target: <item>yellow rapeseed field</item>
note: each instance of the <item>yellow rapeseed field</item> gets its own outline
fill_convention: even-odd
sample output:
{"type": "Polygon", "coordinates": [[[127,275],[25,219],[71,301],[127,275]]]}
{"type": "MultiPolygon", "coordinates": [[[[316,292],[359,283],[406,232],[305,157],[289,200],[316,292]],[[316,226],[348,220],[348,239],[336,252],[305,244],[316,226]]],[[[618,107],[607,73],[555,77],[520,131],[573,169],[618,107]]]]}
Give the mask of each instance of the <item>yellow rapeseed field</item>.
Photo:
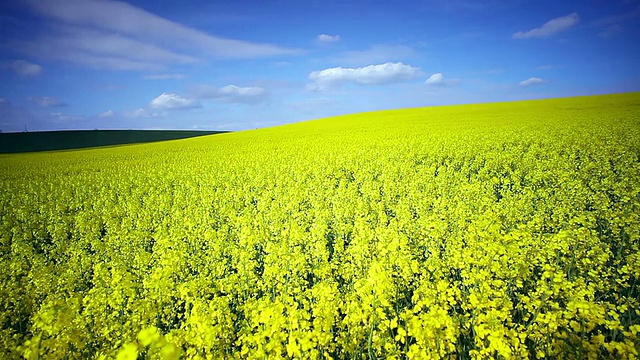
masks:
{"type": "Polygon", "coordinates": [[[640,350],[640,93],[387,111],[351,115],[264,129],[159,143],[86,150],[0,156],[0,358],[55,359],[117,358],[296,359],[636,359],[640,350]]]}

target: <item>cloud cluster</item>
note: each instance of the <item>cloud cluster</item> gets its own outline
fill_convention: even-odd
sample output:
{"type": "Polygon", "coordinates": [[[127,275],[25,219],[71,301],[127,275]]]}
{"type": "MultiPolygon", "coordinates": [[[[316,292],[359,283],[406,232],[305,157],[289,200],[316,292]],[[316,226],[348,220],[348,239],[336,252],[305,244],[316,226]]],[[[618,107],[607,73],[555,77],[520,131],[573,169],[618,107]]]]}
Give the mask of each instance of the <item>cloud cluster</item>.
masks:
{"type": "Polygon", "coordinates": [[[166,112],[159,112],[151,111],[147,109],[143,108],[136,108],[138,109],[129,110],[124,112],[122,116],[129,118],[159,118],[167,116],[169,114],[165,111],[166,112]]]}
{"type": "Polygon", "coordinates": [[[56,98],[54,97],[50,97],[44,96],[46,97],[28,97],[27,100],[41,107],[49,108],[50,107],[64,107],[69,106],[65,103],[61,102],[56,98]]]}
{"type": "Polygon", "coordinates": [[[340,41],[340,39],[341,39],[339,35],[334,35],[320,34],[319,36],[318,34],[317,40],[322,43],[332,43],[340,41]]]}
{"type": "Polygon", "coordinates": [[[15,40],[11,42],[15,49],[34,57],[63,60],[94,68],[117,70],[159,70],[174,64],[191,64],[210,57],[225,58],[250,58],[296,54],[300,51],[269,44],[262,44],[218,37],[166,19],[124,2],[107,0],[59,0],[53,1],[25,0],[24,2],[32,12],[54,24],[46,34],[30,40],[15,40]]]}
{"type": "Polygon", "coordinates": [[[27,76],[36,76],[42,73],[42,66],[22,60],[16,60],[11,63],[10,66],[13,70],[15,72],[20,75],[27,76]]]}
{"type": "MultiPolygon", "coordinates": [[[[150,101],[148,108],[139,108],[125,111],[121,114],[127,118],[161,118],[169,115],[174,111],[202,108],[200,100],[210,100],[234,103],[253,103],[258,102],[265,98],[266,94],[265,89],[258,87],[242,87],[230,85],[219,88],[207,85],[202,85],[192,89],[191,91],[184,95],[179,95],[175,93],[164,92],[150,101]]],[[[110,118],[116,115],[111,109],[98,115],[98,118],[110,118]]]]}
{"type": "Polygon", "coordinates": [[[189,76],[185,74],[175,73],[170,73],[168,74],[152,74],[144,76],[144,79],[149,80],[179,80],[184,79],[188,77],[189,76]]]}
{"type": "Polygon", "coordinates": [[[53,113],[49,113],[49,120],[54,123],[57,124],[63,124],[67,123],[83,121],[87,119],[87,117],[83,116],[76,115],[72,115],[59,112],[51,112],[53,113]]]}
{"type": "Polygon", "coordinates": [[[265,90],[259,87],[240,87],[233,85],[229,85],[219,89],[220,96],[225,97],[231,96],[250,97],[260,96],[264,94],[265,90]]]}
{"type": "Polygon", "coordinates": [[[99,118],[109,118],[114,116],[115,115],[113,111],[112,110],[108,110],[108,111],[103,112],[98,115],[99,118]]]}
{"type": "Polygon", "coordinates": [[[551,20],[544,24],[540,27],[524,32],[520,31],[513,34],[512,37],[515,39],[538,38],[547,37],[566,30],[576,25],[579,21],[579,17],[577,13],[573,13],[566,16],[561,17],[551,20]]]}
{"type": "Polygon", "coordinates": [[[197,98],[204,99],[228,102],[231,103],[254,103],[259,102],[265,99],[267,95],[267,93],[265,89],[261,87],[244,87],[233,85],[229,85],[219,88],[209,85],[201,85],[194,88],[192,91],[197,98]]]}
{"type": "Polygon", "coordinates": [[[309,79],[315,82],[308,88],[312,90],[320,90],[348,83],[353,83],[363,85],[376,85],[396,83],[410,80],[418,76],[422,73],[420,68],[404,64],[401,62],[393,63],[387,62],[387,63],[356,68],[348,68],[340,67],[330,68],[319,71],[314,71],[309,74],[309,79]]]}
{"type": "Polygon", "coordinates": [[[343,64],[355,66],[360,66],[366,64],[376,63],[395,62],[410,59],[418,56],[416,52],[412,47],[402,45],[376,45],[364,50],[354,50],[346,51],[336,56],[331,58],[332,61],[343,64]]]}
{"type": "Polygon", "coordinates": [[[522,87],[531,86],[531,85],[540,84],[546,83],[546,81],[540,78],[536,77],[532,77],[530,78],[520,82],[519,83],[518,85],[522,87]]]}
{"type": "Polygon", "coordinates": [[[613,25],[607,26],[607,27],[598,33],[598,36],[602,38],[608,38],[614,36],[619,33],[622,32],[623,28],[621,25],[615,24],[613,25]]]}
{"type": "Polygon", "coordinates": [[[195,108],[201,107],[200,103],[196,100],[183,97],[173,93],[163,93],[152,100],[149,105],[150,107],[155,109],[170,110],[186,109],[195,108]]]}
{"type": "Polygon", "coordinates": [[[425,82],[426,84],[431,85],[443,85],[444,83],[444,77],[442,73],[434,73],[436,74],[432,74],[425,82]]]}

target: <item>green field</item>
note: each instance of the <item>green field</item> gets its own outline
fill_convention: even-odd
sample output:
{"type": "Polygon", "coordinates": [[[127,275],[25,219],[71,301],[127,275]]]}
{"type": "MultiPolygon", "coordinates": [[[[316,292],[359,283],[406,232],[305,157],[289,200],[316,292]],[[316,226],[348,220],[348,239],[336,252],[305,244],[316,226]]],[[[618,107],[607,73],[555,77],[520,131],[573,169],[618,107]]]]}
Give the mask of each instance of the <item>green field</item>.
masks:
{"type": "Polygon", "coordinates": [[[0,153],[14,153],[71,149],[139,143],[162,141],[193,137],[214,134],[224,132],[218,131],[160,130],[76,130],[72,131],[54,131],[11,133],[0,133],[0,153]]]}
{"type": "Polygon", "coordinates": [[[0,155],[0,358],[97,358],[328,359],[529,358],[564,359],[636,359],[640,350],[640,92],[599,96],[384,111],[350,115],[264,129],[147,144],[67,152],[0,155]]]}

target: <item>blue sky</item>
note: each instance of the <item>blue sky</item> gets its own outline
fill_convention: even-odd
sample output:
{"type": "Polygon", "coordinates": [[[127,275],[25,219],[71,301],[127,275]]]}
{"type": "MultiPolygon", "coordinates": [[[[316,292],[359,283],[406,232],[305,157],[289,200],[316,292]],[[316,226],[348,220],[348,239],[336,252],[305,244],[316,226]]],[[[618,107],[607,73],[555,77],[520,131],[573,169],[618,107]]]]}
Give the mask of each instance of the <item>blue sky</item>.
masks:
{"type": "Polygon", "coordinates": [[[0,3],[0,128],[3,132],[72,129],[184,129],[229,130],[252,129],[340,114],[382,109],[635,91],[640,91],[640,0],[527,1],[523,0],[323,1],[276,0],[272,1],[213,1],[10,0],[0,3]]]}

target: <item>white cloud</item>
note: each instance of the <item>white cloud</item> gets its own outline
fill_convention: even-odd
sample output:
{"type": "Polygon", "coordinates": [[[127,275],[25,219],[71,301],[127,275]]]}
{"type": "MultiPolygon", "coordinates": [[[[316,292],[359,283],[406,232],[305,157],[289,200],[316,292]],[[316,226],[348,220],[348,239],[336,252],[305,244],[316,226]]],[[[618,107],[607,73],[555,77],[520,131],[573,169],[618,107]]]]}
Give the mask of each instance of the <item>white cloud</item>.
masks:
{"type": "Polygon", "coordinates": [[[99,118],[107,118],[112,117],[114,116],[114,112],[112,110],[108,110],[98,115],[99,118]]]}
{"type": "Polygon", "coordinates": [[[547,82],[547,81],[537,77],[532,77],[528,79],[520,82],[519,81],[519,86],[521,86],[523,87],[538,84],[542,84],[547,82]]]}
{"type": "Polygon", "coordinates": [[[431,85],[440,85],[444,84],[444,77],[442,73],[434,73],[436,74],[432,74],[425,82],[426,84],[431,85]]]}
{"type": "Polygon", "coordinates": [[[161,70],[172,64],[189,64],[213,57],[235,59],[300,54],[299,50],[268,44],[263,44],[223,38],[171,21],[124,2],[107,0],[58,0],[54,1],[26,0],[24,2],[32,12],[53,23],[46,35],[24,41],[8,41],[17,50],[35,57],[69,61],[89,67],[117,70],[161,70]]]}
{"type": "Polygon", "coordinates": [[[608,38],[616,35],[622,31],[623,27],[620,25],[615,24],[617,25],[612,25],[605,28],[605,29],[598,33],[598,36],[602,38],[608,38]]]}
{"type": "MultiPolygon", "coordinates": [[[[603,17],[591,22],[589,25],[599,27],[605,27],[613,25],[620,25],[625,22],[632,20],[640,16],[640,6],[636,6],[633,10],[629,9],[625,12],[620,14],[607,16],[603,17]]],[[[631,2],[635,0],[631,0],[631,2]]]]}
{"type": "Polygon", "coordinates": [[[219,88],[209,85],[199,85],[192,90],[195,96],[201,99],[207,99],[216,100],[234,103],[254,103],[265,99],[267,93],[265,89],[261,87],[242,87],[234,85],[229,85],[219,88]]]}
{"type": "Polygon", "coordinates": [[[44,96],[46,97],[28,97],[27,100],[38,105],[38,106],[45,107],[64,107],[69,106],[65,103],[60,102],[57,98],[53,97],[48,97],[44,96]]]}
{"type": "Polygon", "coordinates": [[[56,124],[67,123],[75,121],[82,121],[87,119],[85,116],[71,115],[59,112],[54,112],[49,114],[51,121],[56,124]]]}
{"type": "Polygon", "coordinates": [[[259,87],[240,87],[233,85],[228,85],[223,87],[219,90],[220,94],[224,96],[258,96],[264,94],[265,90],[259,87]]]}
{"type": "Polygon", "coordinates": [[[175,73],[176,74],[151,74],[144,77],[144,79],[151,80],[178,80],[188,78],[188,75],[175,73]]]}
{"type": "Polygon", "coordinates": [[[579,17],[577,13],[573,13],[566,16],[560,17],[549,21],[540,27],[524,32],[521,31],[513,34],[512,37],[515,39],[536,38],[547,37],[566,30],[576,25],[579,21],[579,17]]]}
{"type": "Polygon", "coordinates": [[[132,110],[125,113],[126,116],[131,117],[137,118],[138,117],[147,117],[148,112],[146,109],[142,108],[137,108],[139,109],[132,110]]]}
{"type": "Polygon", "coordinates": [[[340,67],[330,68],[319,71],[314,71],[309,74],[309,79],[316,83],[308,89],[315,89],[319,90],[347,83],[354,83],[363,85],[384,84],[395,83],[410,80],[421,74],[420,68],[410,66],[406,65],[401,62],[395,63],[387,63],[356,68],[346,68],[340,67]]]}
{"type": "Polygon", "coordinates": [[[366,64],[377,63],[394,62],[406,60],[417,56],[416,51],[410,47],[402,45],[388,46],[390,45],[375,45],[370,48],[365,50],[347,51],[342,53],[337,56],[330,59],[331,60],[338,63],[355,66],[362,66],[366,64]]]}
{"type": "Polygon", "coordinates": [[[28,76],[34,76],[39,75],[42,71],[42,66],[22,60],[16,60],[11,63],[11,68],[17,73],[21,75],[28,76]]]}
{"type": "Polygon", "coordinates": [[[319,34],[317,38],[318,41],[324,43],[332,43],[340,41],[340,39],[341,39],[339,35],[335,35],[319,34]]]}
{"type": "Polygon", "coordinates": [[[124,116],[130,118],[157,118],[162,117],[167,115],[167,113],[165,112],[153,112],[148,110],[144,108],[139,108],[137,109],[130,110],[124,112],[124,116]]]}
{"type": "Polygon", "coordinates": [[[184,109],[201,107],[197,100],[191,99],[186,98],[173,93],[164,93],[153,99],[150,103],[150,107],[156,109],[167,109],[165,110],[184,109]]]}
{"type": "Polygon", "coordinates": [[[14,45],[21,51],[31,56],[67,61],[92,68],[116,70],[161,70],[172,64],[193,64],[199,61],[196,57],[178,53],[150,43],[140,41],[120,35],[82,28],[63,26],[56,26],[55,30],[34,41],[15,42],[14,45]]]}

